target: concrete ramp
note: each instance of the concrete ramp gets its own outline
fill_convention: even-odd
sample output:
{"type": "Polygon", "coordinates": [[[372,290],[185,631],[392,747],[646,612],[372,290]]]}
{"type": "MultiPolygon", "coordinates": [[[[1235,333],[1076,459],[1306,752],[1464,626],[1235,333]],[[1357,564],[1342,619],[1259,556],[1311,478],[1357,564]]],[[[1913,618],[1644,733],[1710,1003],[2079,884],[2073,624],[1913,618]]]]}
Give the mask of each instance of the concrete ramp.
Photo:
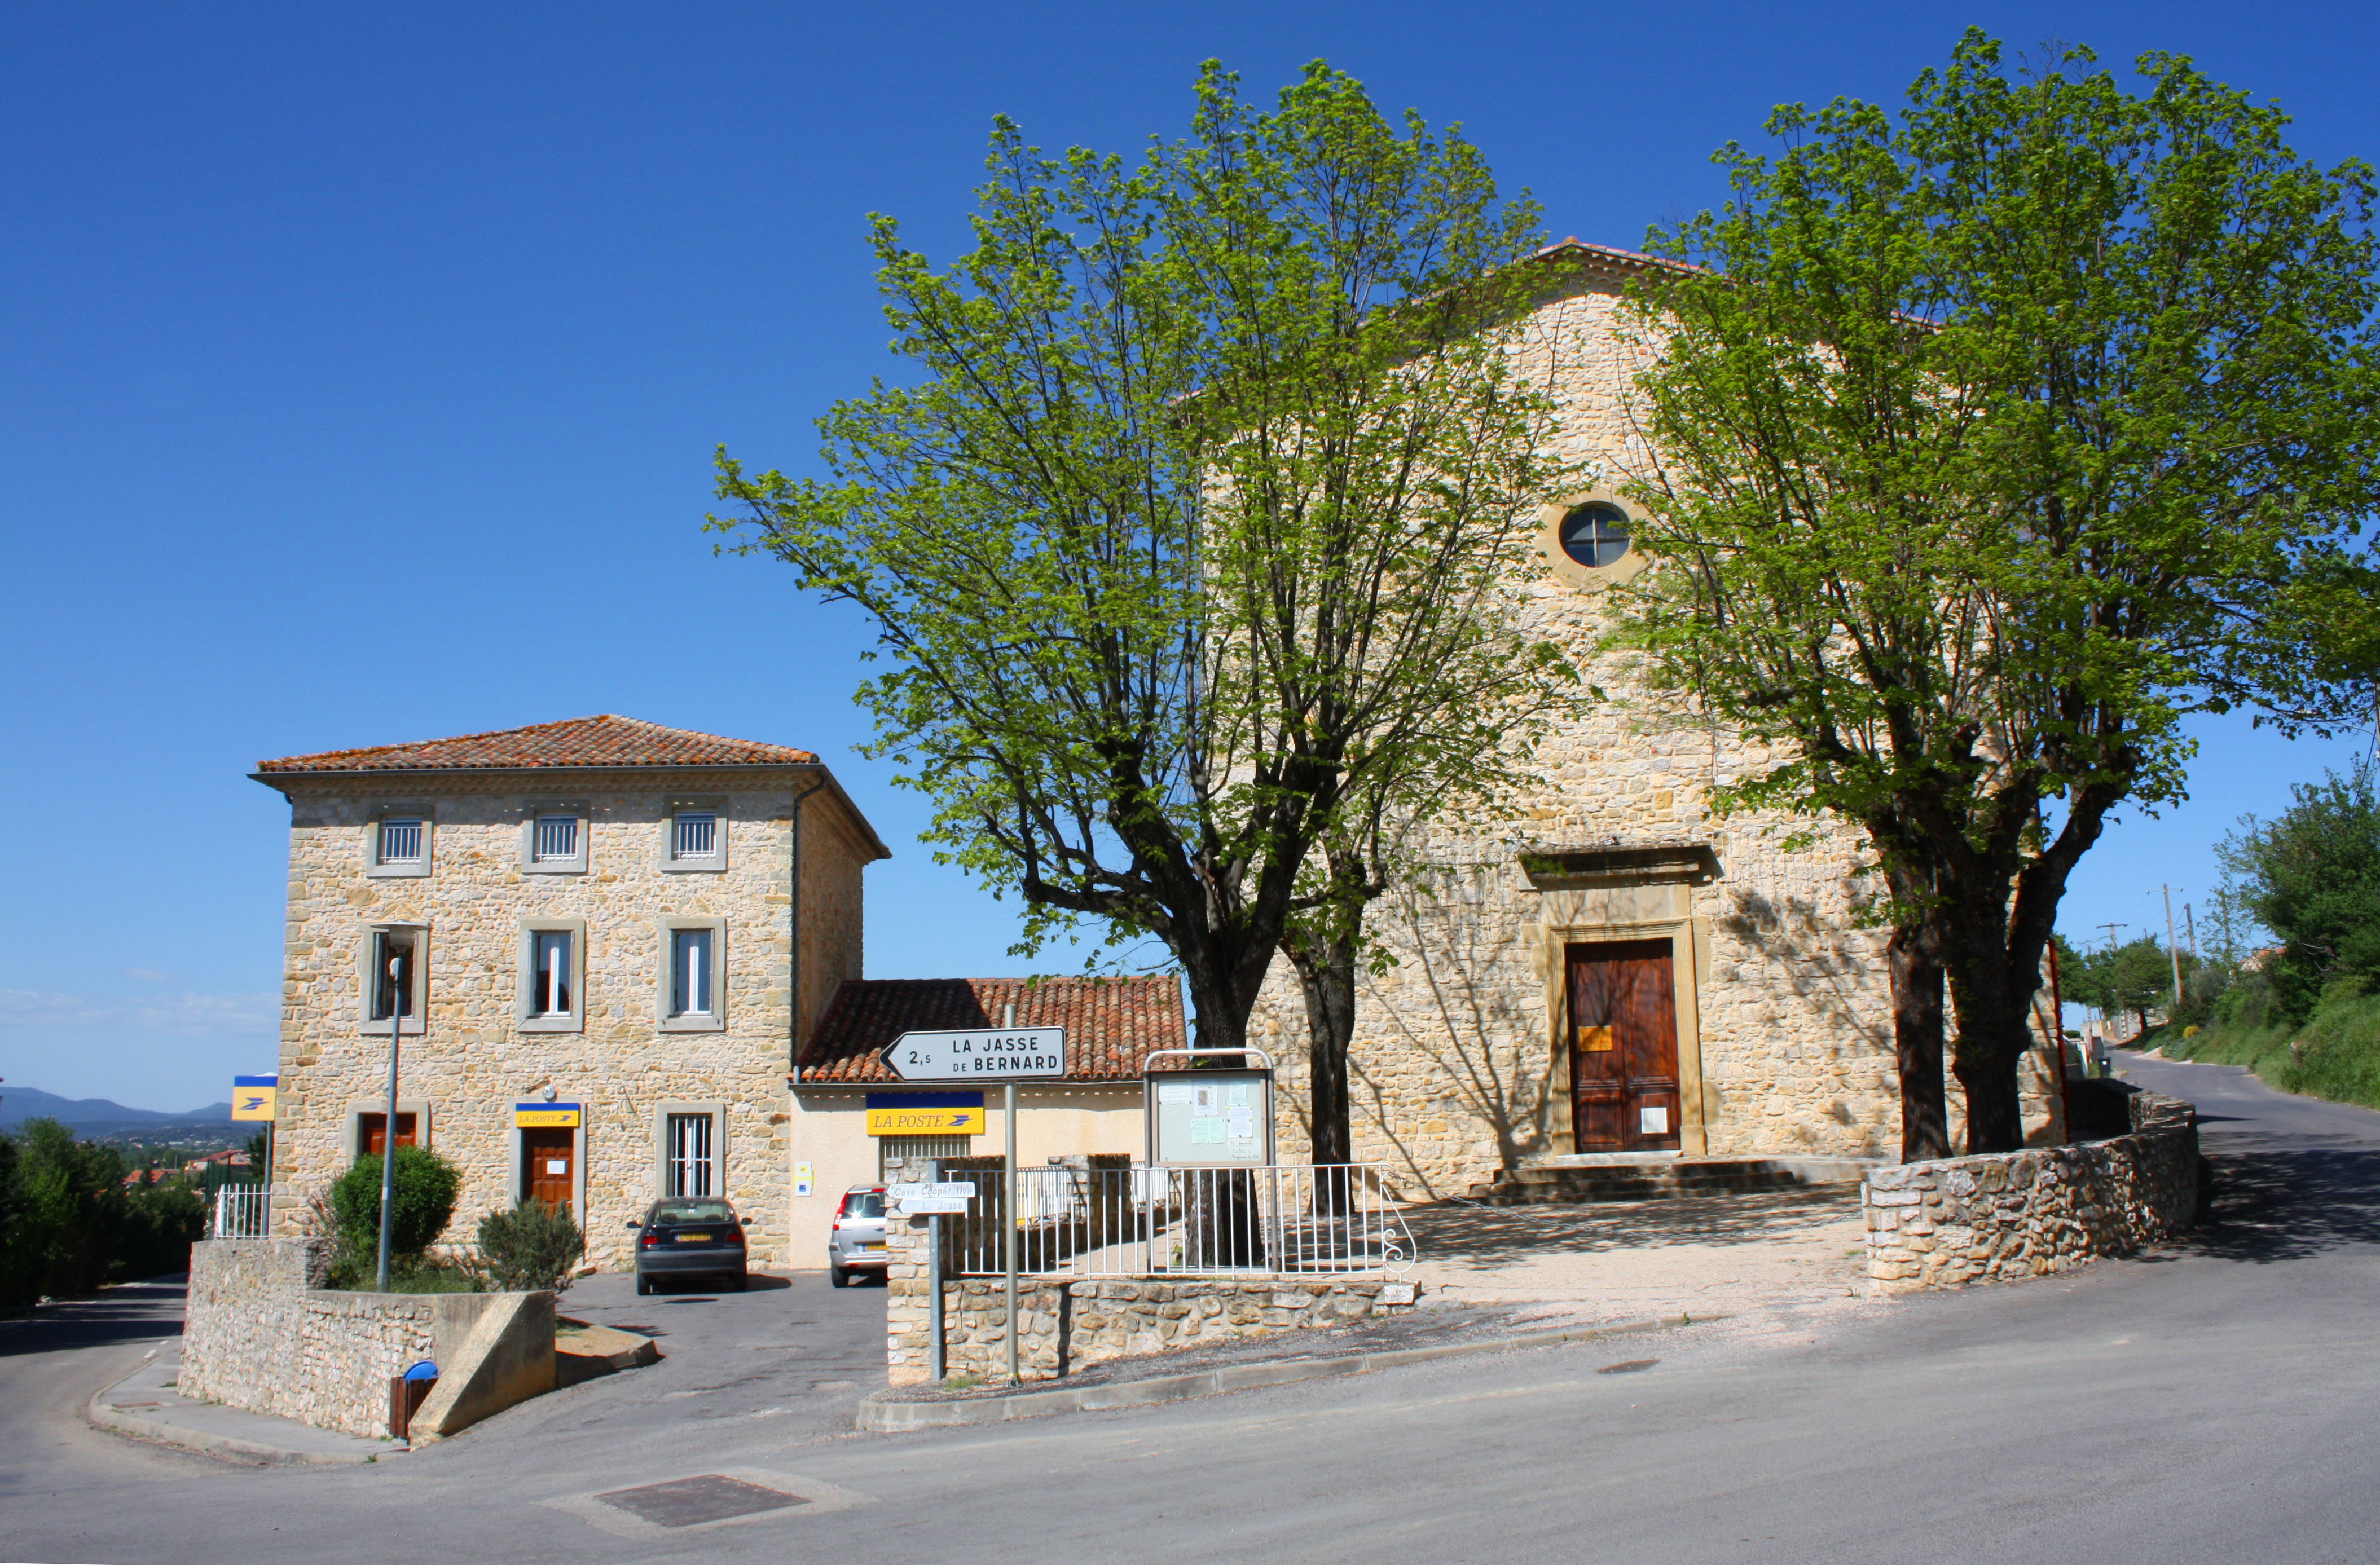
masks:
{"type": "Polygon", "coordinates": [[[556,1389],[555,1295],[550,1292],[495,1294],[450,1363],[441,1363],[438,1382],[411,1419],[410,1437],[414,1445],[450,1436],[514,1404],[556,1389]]]}

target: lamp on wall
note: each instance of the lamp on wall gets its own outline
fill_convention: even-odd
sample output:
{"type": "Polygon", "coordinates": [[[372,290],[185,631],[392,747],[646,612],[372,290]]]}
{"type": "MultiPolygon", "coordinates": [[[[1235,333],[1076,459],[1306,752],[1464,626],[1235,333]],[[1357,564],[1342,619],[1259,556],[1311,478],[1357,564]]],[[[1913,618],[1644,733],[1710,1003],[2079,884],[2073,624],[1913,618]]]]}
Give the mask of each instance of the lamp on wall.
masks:
{"type": "Polygon", "coordinates": [[[556,1090],[552,1086],[549,1085],[541,1089],[541,1098],[543,1101],[550,1103],[553,1102],[557,1096],[556,1090]]]}

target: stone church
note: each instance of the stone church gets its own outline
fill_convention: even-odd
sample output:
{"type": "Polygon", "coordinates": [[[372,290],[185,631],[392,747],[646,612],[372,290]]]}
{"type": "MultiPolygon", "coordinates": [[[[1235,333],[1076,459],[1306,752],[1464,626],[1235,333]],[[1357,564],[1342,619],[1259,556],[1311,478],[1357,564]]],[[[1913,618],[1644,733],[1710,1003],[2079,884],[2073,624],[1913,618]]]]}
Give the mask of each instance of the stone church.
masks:
{"type": "MultiPolygon", "coordinates": [[[[1416,1195],[1443,1196],[1524,1164],[1663,1157],[1898,1159],[1898,1089],[1882,931],[1862,928],[1864,836],[1855,827],[1796,816],[1710,813],[1709,790],[1768,761],[1768,752],[1656,696],[1618,656],[1595,651],[1601,590],[1645,566],[1631,540],[1635,508],[1618,491],[1649,465],[1632,411],[1633,381],[1647,351],[1623,315],[1625,289],[1654,260],[1570,239],[1537,256],[1548,283],[1512,339],[1531,382],[1554,389],[1561,452],[1589,475],[1578,491],[1544,497],[1527,594],[1532,632],[1569,644],[1606,701],[1580,704],[1539,746],[1541,783],[1501,819],[1425,844],[1421,880],[1374,904],[1367,927],[1396,958],[1388,971],[1362,977],[1351,1068],[1356,1158],[1384,1165],[1416,1195]]],[[[1305,1148],[1306,1017],[1293,975],[1278,964],[1251,1033],[1277,1062],[1276,1136],[1285,1158],[1305,1148]]],[[[2038,1060],[2021,1075],[2030,1139],[2053,1139],[2053,1088],[2038,1060]]]]}

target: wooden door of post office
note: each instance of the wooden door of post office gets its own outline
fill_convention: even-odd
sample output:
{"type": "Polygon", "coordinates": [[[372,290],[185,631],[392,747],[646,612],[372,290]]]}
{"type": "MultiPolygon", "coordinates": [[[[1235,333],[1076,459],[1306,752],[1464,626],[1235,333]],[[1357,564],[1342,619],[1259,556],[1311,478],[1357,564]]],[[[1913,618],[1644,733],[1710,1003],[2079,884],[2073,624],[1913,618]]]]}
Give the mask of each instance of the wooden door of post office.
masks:
{"type": "Polygon", "coordinates": [[[575,1131],[568,1127],[529,1127],[519,1130],[521,1152],[525,1166],[522,1186],[527,1195],[552,1209],[571,1208],[575,1201],[575,1131]]]}
{"type": "Polygon", "coordinates": [[[1657,939],[1567,946],[1567,981],[1574,1140],[1576,1152],[1674,1150],[1680,1146],[1680,1092],[1675,980],[1670,940],[1657,939]]]}

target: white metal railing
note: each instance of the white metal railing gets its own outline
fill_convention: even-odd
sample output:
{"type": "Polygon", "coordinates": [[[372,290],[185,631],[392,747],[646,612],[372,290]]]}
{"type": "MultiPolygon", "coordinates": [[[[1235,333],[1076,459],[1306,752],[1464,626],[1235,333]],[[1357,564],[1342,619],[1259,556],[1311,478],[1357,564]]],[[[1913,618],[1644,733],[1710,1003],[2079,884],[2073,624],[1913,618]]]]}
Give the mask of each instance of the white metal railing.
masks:
{"type": "Polygon", "coordinates": [[[254,1239],[269,1236],[269,1192],[261,1186],[227,1185],[218,1188],[209,1227],[209,1239],[254,1239]]]}
{"type": "MultiPolygon", "coordinates": [[[[1401,1274],[1413,1265],[1415,1248],[1397,1204],[1386,1195],[1378,1164],[1196,1168],[1136,1167],[1098,1169],[1058,1167],[1018,1171],[1014,1229],[1020,1274],[1085,1278],[1246,1274],[1318,1278],[1401,1274]]],[[[944,1178],[974,1181],[978,1190],[965,1213],[943,1218],[944,1268],[950,1274],[1002,1275],[1002,1174],[977,1165],[947,1171],[944,1178]]]]}
{"type": "Polygon", "coordinates": [[[577,819],[573,816],[551,816],[537,818],[534,829],[533,857],[538,860],[567,860],[577,857],[577,819]]]}
{"type": "Polygon", "coordinates": [[[674,818],[675,841],[673,856],[681,859],[710,857],[714,855],[716,816],[707,813],[681,813],[674,818]]]}
{"type": "Polygon", "coordinates": [[[381,823],[381,862],[387,864],[419,863],[422,856],[422,822],[417,819],[383,819],[381,823]]]}

